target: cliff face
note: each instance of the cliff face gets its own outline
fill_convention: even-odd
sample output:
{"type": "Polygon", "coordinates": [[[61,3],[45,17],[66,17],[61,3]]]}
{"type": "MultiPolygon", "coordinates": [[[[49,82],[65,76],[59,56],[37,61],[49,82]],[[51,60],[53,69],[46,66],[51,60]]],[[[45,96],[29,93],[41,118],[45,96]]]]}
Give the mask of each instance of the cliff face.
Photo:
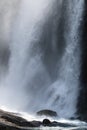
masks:
{"type": "Polygon", "coordinates": [[[78,111],[79,116],[80,114],[80,119],[82,120],[86,120],[87,122],[87,0],[85,0],[85,4],[83,18],[82,25],[81,30],[82,28],[82,34],[81,38],[82,36],[81,40],[82,38],[81,43],[81,51],[82,49],[81,56],[81,67],[80,82],[80,92],[78,100],[78,107],[77,105],[78,111]]]}

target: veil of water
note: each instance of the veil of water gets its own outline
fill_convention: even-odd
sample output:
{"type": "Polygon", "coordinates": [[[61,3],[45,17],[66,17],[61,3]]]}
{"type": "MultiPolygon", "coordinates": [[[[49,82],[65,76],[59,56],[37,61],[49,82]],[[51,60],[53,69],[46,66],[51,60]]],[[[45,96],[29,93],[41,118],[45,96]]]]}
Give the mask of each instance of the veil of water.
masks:
{"type": "Polygon", "coordinates": [[[68,118],[74,115],[76,111],[76,107],[79,90],[79,86],[80,64],[80,52],[81,54],[80,45],[80,36],[79,38],[80,33],[79,29],[81,22],[84,5],[84,0],[71,0],[73,1],[67,0],[21,0],[19,5],[18,10],[14,17],[11,25],[10,42],[8,45],[10,53],[9,55],[8,68],[5,78],[2,79],[0,90],[0,105],[9,107],[13,109],[30,112],[35,112],[41,109],[51,109],[57,111],[59,116],[68,118]]]}

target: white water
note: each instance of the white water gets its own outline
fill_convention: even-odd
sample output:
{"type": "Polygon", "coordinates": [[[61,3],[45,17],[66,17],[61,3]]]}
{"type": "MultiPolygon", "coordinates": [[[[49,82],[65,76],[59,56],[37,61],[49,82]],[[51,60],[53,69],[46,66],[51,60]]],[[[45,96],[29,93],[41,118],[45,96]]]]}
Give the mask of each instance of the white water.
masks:
{"type": "Polygon", "coordinates": [[[11,54],[9,64],[9,70],[6,79],[1,83],[0,94],[0,105],[9,107],[9,108],[18,110],[23,111],[29,111],[27,112],[33,111],[35,112],[41,109],[48,109],[57,110],[59,117],[69,117],[74,116],[76,110],[76,106],[79,89],[80,57],[80,48],[79,43],[80,39],[78,30],[80,23],[82,15],[84,0],[77,0],[73,1],[67,0],[67,2],[60,0],[49,0],[51,1],[45,0],[21,0],[20,9],[19,7],[19,12],[13,24],[12,28],[11,41],[10,45],[11,54]],[[64,36],[64,41],[61,54],[60,53],[60,48],[57,47],[57,45],[61,45],[61,42],[57,40],[60,37],[56,35],[57,31],[59,23],[60,25],[60,20],[62,16],[62,12],[63,8],[62,8],[65,3],[65,11],[66,11],[65,15],[64,36]],[[56,56],[59,55],[60,57],[56,56]]]}

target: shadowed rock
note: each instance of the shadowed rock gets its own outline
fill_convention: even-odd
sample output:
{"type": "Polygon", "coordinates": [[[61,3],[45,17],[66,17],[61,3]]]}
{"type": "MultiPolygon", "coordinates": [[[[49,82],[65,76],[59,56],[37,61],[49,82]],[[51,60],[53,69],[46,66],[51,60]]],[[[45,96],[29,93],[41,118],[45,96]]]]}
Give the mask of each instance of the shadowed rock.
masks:
{"type": "MultiPolygon", "coordinates": [[[[53,122],[48,119],[43,119],[43,121],[35,121],[37,120],[32,121],[28,121],[22,117],[18,115],[20,114],[16,113],[8,112],[1,110],[0,111],[0,130],[27,130],[25,129],[30,130],[30,129],[33,130],[31,129],[42,126],[46,127],[44,126],[53,127],[58,127],[56,126],[61,127],[74,127],[74,125],[71,125],[67,123],[62,123],[54,121],[53,122]]],[[[50,115],[50,112],[53,112],[55,116],[56,113],[55,112],[50,110],[46,110],[45,112],[49,112],[47,114],[49,113],[50,115]]]]}
{"type": "Polygon", "coordinates": [[[39,111],[37,113],[38,116],[45,116],[43,115],[52,117],[55,116],[53,117],[59,116],[56,114],[58,113],[52,110],[48,110],[47,109],[39,111]]]}
{"type": "Polygon", "coordinates": [[[41,124],[41,122],[37,121],[28,121],[25,119],[17,115],[19,114],[15,113],[17,114],[13,113],[0,110],[0,128],[3,128],[0,130],[4,130],[6,127],[9,128],[9,130],[10,130],[10,126],[11,127],[14,127],[14,129],[12,128],[12,130],[16,129],[22,129],[23,127],[23,130],[27,127],[39,127],[41,124]]]}
{"type": "Polygon", "coordinates": [[[50,126],[52,124],[50,120],[48,119],[44,119],[43,122],[42,122],[44,126],[50,126]]]}

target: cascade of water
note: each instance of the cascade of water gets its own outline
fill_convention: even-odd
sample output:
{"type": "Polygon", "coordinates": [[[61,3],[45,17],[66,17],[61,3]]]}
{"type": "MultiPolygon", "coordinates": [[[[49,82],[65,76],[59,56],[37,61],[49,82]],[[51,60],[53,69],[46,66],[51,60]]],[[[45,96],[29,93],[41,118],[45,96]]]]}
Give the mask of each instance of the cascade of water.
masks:
{"type": "Polygon", "coordinates": [[[80,33],[81,33],[79,29],[81,22],[82,18],[83,10],[84,1],[78,0],[80,1],[73,1],[73,3],[69,1],[68,1],[67,5],[68,5],[67,9],[67,13],[66,18],[67,16],[65,31],[64,36],[65,34],[65,44],[66,44],[65,48],[64,53],[61,59],[59,71],[58,79],[52,86],[52,90],[49,91],[55,90],[54,91],[52,95],[52,98],[50,102],[53,105],[51,106],[55,106],[55,108],[58,112],[60,116],[69,117],[73,116],[76,112],[76,107],[79,90],[79,85],[80,67],[80,52],[81,54],[80,45],[80,33]]]}
{"type": "Polygon", "coordinates": [[[11,56],[9,64],[9,70],[8,75],[1,88],[0,97],[3,97],[3,101],[0,100],[0,105],[6,105],[11,108],[20,109],[18,110],[36,111],[43,108],[52,109],[58,111],[59,116],[66,117],[70,117],[74,115],[76,111],[76,104],[78,93],[78,86],[79,82],[78,80],[79,76],[80,62],[80,48],[79,44],[80,40],[79,35],[79,30],[80,22],[82,15],[84,1],[82,0],[69,1],[69,0],[65,1],[61,0],[50,0],[50,2],[46,0],[21,0],[21,3],[17,19],[14,24],[12,35],[12,43],[10,44],[11,56]],[[2,91],[4,92],[2,96],[2,91]]]}

